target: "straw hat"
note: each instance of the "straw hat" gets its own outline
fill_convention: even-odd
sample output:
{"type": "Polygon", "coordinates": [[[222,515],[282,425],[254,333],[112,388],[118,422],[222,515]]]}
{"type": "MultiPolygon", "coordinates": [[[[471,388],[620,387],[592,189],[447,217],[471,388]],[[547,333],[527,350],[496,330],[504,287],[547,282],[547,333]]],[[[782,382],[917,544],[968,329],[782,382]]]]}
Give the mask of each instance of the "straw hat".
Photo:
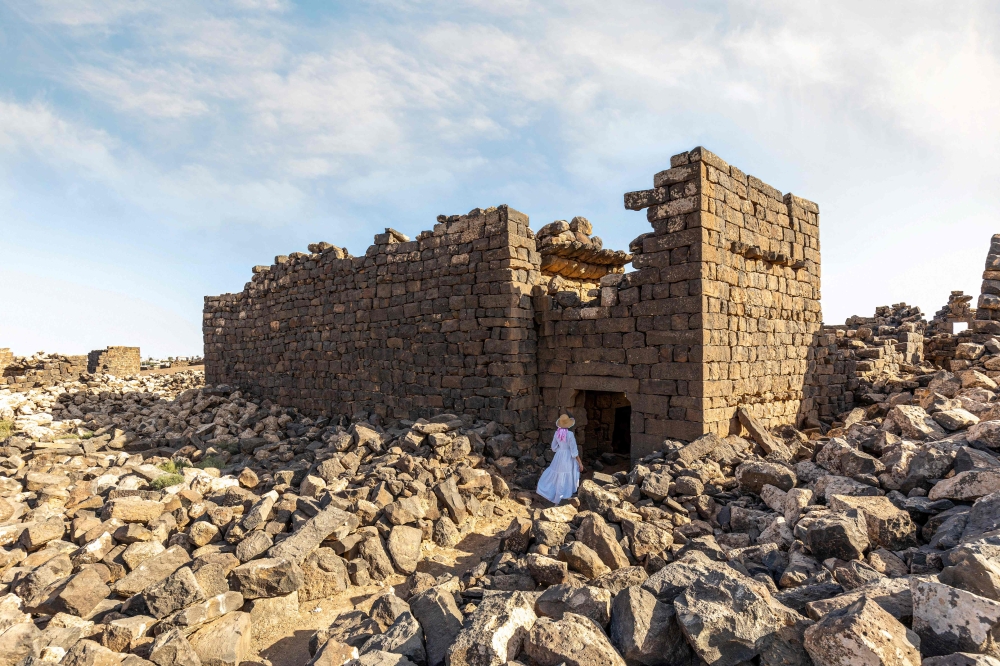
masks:
{"type": "Polygon", "coordinates": [[[558,428],[572,428],[575,424],[575,419],[572,418],[565,414],[562,414],[557,421],[556,424],[558,428]]]}

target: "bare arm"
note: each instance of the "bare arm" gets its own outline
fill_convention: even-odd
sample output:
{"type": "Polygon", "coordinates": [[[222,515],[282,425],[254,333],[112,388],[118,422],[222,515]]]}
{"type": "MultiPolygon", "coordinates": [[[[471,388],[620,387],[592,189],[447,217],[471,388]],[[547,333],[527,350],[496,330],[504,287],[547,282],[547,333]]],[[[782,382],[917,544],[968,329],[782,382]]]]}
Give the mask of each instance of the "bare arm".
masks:
{"type": "Polygon", "coordinates": [[[581,459],[579,455],[574,459],[578,462],[579,471],[582,472],[584,471],[584,466],[581,459]]]}

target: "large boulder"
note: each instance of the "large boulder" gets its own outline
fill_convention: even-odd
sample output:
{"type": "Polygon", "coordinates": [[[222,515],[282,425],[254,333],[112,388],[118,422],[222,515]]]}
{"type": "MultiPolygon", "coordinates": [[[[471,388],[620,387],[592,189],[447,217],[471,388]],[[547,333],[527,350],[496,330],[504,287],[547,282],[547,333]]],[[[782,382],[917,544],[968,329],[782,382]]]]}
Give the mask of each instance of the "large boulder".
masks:
{"type": "Polygon", "coordinates": [[[904,439],[919,440],[937,440],[946,436],[946,432],[923,408],[916,405],[895,405],[887,415],[885,421],[894,424],[898,427],[904,439]]]}
{"type": "Polygon", "coordinates": [[[752,459],[744,462],[737,468],[735,474],[741,489],[747,492],[759,495],[765,485],[770,485],[786,492],[796,485],[797,479],[795,472],[789,467],[782,464],[761,460],[752,459]]]}
{"type": "Polygon", "coordinates": [[[521,592],[513,592],[509,594],[497,593],[485,597],[459,634],[448,651],[448,666],[503,666],[519,654],[526,636],[536,620],[531,597],[521,592]]]}
{"type": "Polygon", "coordinates": [[[392,529],[387,540],[387,550],[397,569],[404,574],[410,574],[416,571],[417,565],[420,559],[420,551],[422,539],[422,531],[418,528],[405,525],[396,525],[392,529]]]}
{"type": "Polygon", "coordinates": [[[611,610],[611,619],[608,633],[611,642],[624,657],[627,664],[640,664],[644,666],[679,666],[693,663],[694,656],[676,619],[676,611],[672,603],[661,602],[649,591],[637,585],[622,589],[614,599],[611,610]]]}
{"type": "Polygon", "coordinates": [[[235,612],[226,615],[204,626],[189,637],[191,644],[204,666],[239,666],[250,653],[251,641],[251,622],[249,613],[235,612]]]}
{"type": "Polygon", "coordinates": [[[324,598],[346,590],[350,585],[347,563],[330,548],[323,547],[316,550],[303,561],[301,568],[303,575],[303,586],[298,590],[300,601],[306,601],[324,598]]]}
{"type": "Polygon", "coordinates": [[[765,586],[725,565],[716,565],[694,580],[674,600],[678,622],[690,645],[701,659],[713,666],[735,666],[760,655],[758,641],[776,631],[796,616],[795,612],[773,599],[765,586]]]}
{"type": "Polygon", "coordinates": [[[830,508],[835,511],[844,511],[857,510],[864,520],[869,540],[875,546],[880,546],[893,551],[903,550],[909,547],[917,545],[916,527],[908,512],[898,508],[886,496],[848,496],[834,495],[830,501],[830,508]]]}
{"type": "Polygon", "coordinates": [[[831,557],[847,560],[861,559],[870,545],[867,528],[864,518],[860,516],[858,510],[851,510],[842,513],[832,512],[812,514],[800,520],[795,529],[796,536],[802,534],[803,540],[818,560],[822,561],[831,557]]]}
{"type": "Polygon", "coordinates": [[[940,656],[962,651],[969,652],[985,652],[1000,657],[1000,602],[943,584],[934,579],[913,577],[910,582],[913,605],[913,629],[920,637],[922,654],[929,656],[940,656]]]}
{"type": "Polygon", "coordinates": [[[358,651],[362,654],[377,651],[381,651],[399,654],[418,664],[426,663],[426,655],[423,632],[420,624],[408,610],[398,616],[393,623],[386,628],[384,632],[371,637],[358,651]]]}
{"type": "Polygon", "coordinates": [[[305,580],[301,568],[291,561],[281,558],[266,558],[250,561],[232,570],[232,577],[236,588],[247,600],[265,597],[283,596],[299,589],[305,580]]]}
{"type": "Polygon", "coordinates": [[[273,559],[285,559],[296,564],[300,564],[328,538],[341,539],[358,528],[358,517],[352,513],[348,513],[333,506],[328,506],[307,521],[287,538],[271,548],[266,555],[273,559]]]}
{"type": "Polygon", "coordinates": [[[524,647],[525,653],[539,666],[627,666],[625,662],[612,645],[602,630],[590,619],[567,612],[561,620],[552,620],[548,618],[539,618],[528,633],[524,647]]]}
{"type": "Polygon", "coordinates": [[[541,594],[536,601],[536,607],[539,615],[560,620],[567,611],[589,618],[603,628],[607,626],[610,619],[610,610],[612,595],[608,590],[587,585],[560,584],[550,587],[541,594]]]}
{"type": "Polygon", "coordinates": [[[870,599],[863,598],[847,607],[831,613],[805,631],[805,648],[816,666],[853,666],[860,664],[875,666],[921,666],[921,656],[918,647],[919,643],[902,624],[870,599]]]}
{"type": "Polygon", "coordinates": [[[959,472],[952,477],[938,482],[931,489],[928,496],[931,500],[948,499],[962,501],[972,501],[993,493],[1000,491],[1000,469],[974,469],[967,471],[959,472]]]}
{"type": "Polygon", "coordinates": [[[616,570],[630,565],[628,558],[618,541],[615,532],[600,515],[592,513],[585,516],[577,529],[576,536],[577,541],[589,547],[597,553],[603,563],[611,570],[616,570]]]}
{"type": "Polygon", "coordinates": [[[559,550],[558,559],[567,562],[569,568],[580,573],[588,579],[596,578],[610,571],[595,551],[579,541],[574,541],[566,544],[559,550]]]}
{"type": "Polygon", "coordinates": [[[455,641],[462,628],[463,617],[456,604],[452,593],[435,586],[409,599],[411,611],[420,623],[424,633],[428,666],[439,666],[445,662],[448,649],[455,641]]]}

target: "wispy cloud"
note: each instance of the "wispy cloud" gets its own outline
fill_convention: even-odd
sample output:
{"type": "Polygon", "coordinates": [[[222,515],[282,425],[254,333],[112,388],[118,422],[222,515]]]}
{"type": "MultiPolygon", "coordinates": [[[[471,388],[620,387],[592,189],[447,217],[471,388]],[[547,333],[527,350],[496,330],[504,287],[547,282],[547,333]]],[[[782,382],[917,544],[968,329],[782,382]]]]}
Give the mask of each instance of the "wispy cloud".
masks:
{"type": "MultiPolygon", "coordinates": [[[[63,217],[102,232],[104,214],[135,220],[145,237],[200,245],[205,234],[221,240],[228,231],[264,258],[318,236],[362,246],[388,218],[396,226],[429,227],[435,214],[508,201],[542,222],[580,212],[594,218],[606,243],[623,246],[645,221],[620,209],[620,192],[645,185],[672,152],[703,143],[775,185],[818,200],[824,212],[825,307],[832,320],[894,299],[911,284],[932,311],[954,286],[921,283],[934,273],[907,265],[877,285],[863,279],[881,256],[911,256],[933,236],[944,199],[935,186],[963,202],[962,233],[978,234],[1000,199],[987,185],[1000,176],[1000,160],[993,148],[1000,137],[1000,11],[994,3],[738,1],[527,2],[523,0],[376,0],[318,8],[284,0],[233,0],[219,3],[75,0],[13,0],[8,4],[26,43],[0,40],[0,56],[17,63],[16,72],[0,73],[0,169],[18,184],[17,206],[36,206],[40,216],[63,217]],[[70,183],[91,202],[84,213],[79,196],[35,201],[22,192],[51,182],[70,183]],[[879,239],[849,252],[858,238],[879,239]]],[[[206,293],[221,281],[219,263],[202,267],[206,293]]],[[[228,260],[225,273],[241,274],[243,255],[228,260]]],[[[217,239],[212,251],[225,262],[231,247],[217,239]]],[[[983,252],[978,247],[957,252],[964,263],[983,252]]],[[[957,281],[971,291],[974,269],[957,281]]]]}

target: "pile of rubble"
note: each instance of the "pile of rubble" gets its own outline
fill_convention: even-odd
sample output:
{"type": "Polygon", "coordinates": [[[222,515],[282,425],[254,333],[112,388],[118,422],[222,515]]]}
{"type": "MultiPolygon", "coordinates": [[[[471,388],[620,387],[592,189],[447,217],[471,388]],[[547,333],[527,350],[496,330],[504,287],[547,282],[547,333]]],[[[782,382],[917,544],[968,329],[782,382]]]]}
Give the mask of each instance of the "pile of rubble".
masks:
{"type": "Polygon", "coordinates": [[[87,356],[83,355],[69,356],[41,351],[29,356],[15,356],[6,349],[0,349],[0,389],[15,390],[27,390],[35,386],[48,385],[63,381],[74,380],[87,371],[87,356]]]}
{"type": "Polygon", "coordinates": [[[762,664],[991,664],[1000,656],[1000,419],[997,383],[1000,344],[996,340],[960,351],[968,364],[959,371],[912,372],[865,394],[870,405],[855,409],[824,435],[785,428],[771,434],[743,410],[739,417],[749,437],[707,435],[689,443],[670,441],[625,472],[592,474],[569,503],[549,507],[528,491],[552,453],[516,439],[497,424],[444,414],[429,420],[384,422],[376,415],[313,419],[222,386],[202,387],[200,372],[121,380],[98,376],[27,393],[0,392],[0,417],[16,424],[0,451],[0,664],[267,664],[254,647],[276,626],[299,617],[300,604],[341,594],[364,599],[311,636],[311,663],[416,666],[762,664]],[[493,538],[460,567],[442,556],[476,536],[493,538]]]}

